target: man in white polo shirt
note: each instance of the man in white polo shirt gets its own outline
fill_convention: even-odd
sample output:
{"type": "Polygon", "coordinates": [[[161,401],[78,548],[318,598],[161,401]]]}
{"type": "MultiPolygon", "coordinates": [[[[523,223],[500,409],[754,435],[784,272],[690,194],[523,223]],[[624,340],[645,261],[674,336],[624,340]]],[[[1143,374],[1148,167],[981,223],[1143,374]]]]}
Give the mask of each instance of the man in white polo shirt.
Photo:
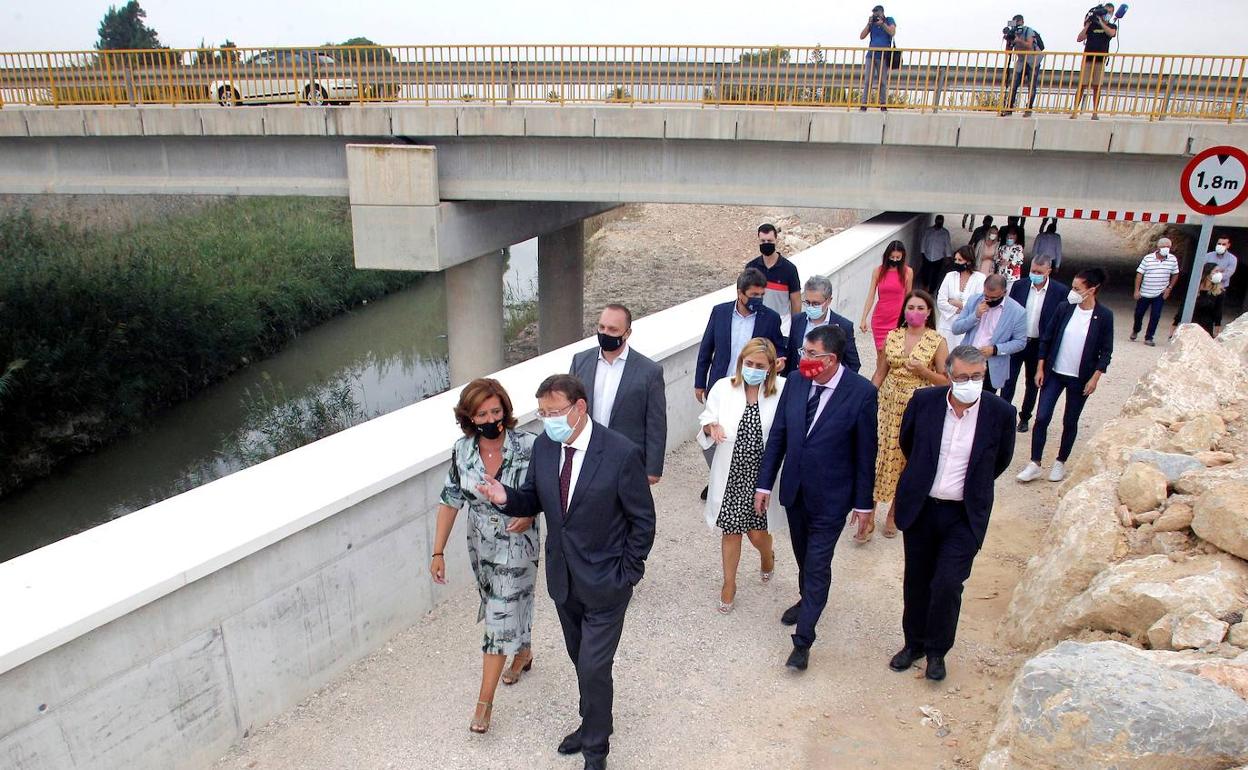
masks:
{"type": "Polygon", "coordinates": [[[1136,301],[1132,331],[1129,339],[1135,342],[1142,327],[1145,313],[1149,312],[1149,320],[1145,336],[1145,345],[1155,346],[1154,338],[1164,305],[1178,280],[1180,271],[1177,257],[1171,253],[1171,240],[1163,236],[1157,243],[1157,250],[1145,256],[1137,267],[1133,297],[1136,301]]]}

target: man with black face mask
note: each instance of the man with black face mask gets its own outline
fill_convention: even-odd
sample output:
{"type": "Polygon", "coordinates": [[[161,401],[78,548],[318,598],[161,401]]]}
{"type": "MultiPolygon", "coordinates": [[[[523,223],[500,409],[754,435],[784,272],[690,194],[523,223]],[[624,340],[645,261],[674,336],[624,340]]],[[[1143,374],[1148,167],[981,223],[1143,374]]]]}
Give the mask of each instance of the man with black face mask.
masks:
{"type": "Polygon", "coordinates": [[[665,388],[662,367],[655,362],[630,347],[632,313],[622,304],[608,304],[602,311],[597,326],[599,347],[579,352],[574,356],[570,373],[583,381],[587,392],[590,414],[593,420],[626,436],[641,449],[646,472],[650,485],[656,484],[662,475],[667,436],[665,388]]]}
{"type": "Polygon", "coordinates": [[[773,224],[765,223],[757,228],[760,255],[746,264],[745,269],[754,268],[763,273],[768,281],[764,297],[764,305],[781,316],[781,330],[784,335],[788,335],[791,324],[792,317],[803,312],[801,302],[802,283],[797,268],[793,263],[778,252],[778,230],[773,224]]]}

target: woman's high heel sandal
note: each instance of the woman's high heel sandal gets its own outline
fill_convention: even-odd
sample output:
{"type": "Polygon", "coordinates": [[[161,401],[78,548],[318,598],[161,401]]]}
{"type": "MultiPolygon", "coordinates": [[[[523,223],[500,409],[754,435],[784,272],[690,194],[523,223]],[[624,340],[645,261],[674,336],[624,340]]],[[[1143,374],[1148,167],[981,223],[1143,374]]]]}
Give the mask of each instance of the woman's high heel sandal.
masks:
{"type": "Polygon", "coordinates": [[[475,713],[470,723],[469,730],[474,733],[483,734],[489,730],[492,708],[492,702],[477,701],[477,707],[485,706],[483,717],[478,717],[475,713]]]}
{"type": "Polygon", "coordinates": [[[533,664],[533,659],[531,656],[522,668],[518,669],[515,668],[514,659],[512,666],[502,674],[501,681],[506,685],[514,685],[520,681],[523,673],[529,672],[532,668],[533,664]]]}
{"type": "Polygon", "coordinates": [[[882,533],[885,538],[893,539],[897,536],[899,531],[895,523],[894,517],[890,514],[886,520],[882,533]]]}
{"type": "Polygon", "coordinates": [[[770,556],[770,561],[773,569],[763,569],[760,564],[760,574],[761,582],[765,584],[770,582],[773,576],[774,572],[775,558],[774,549],[773,549],[770,556]]]}

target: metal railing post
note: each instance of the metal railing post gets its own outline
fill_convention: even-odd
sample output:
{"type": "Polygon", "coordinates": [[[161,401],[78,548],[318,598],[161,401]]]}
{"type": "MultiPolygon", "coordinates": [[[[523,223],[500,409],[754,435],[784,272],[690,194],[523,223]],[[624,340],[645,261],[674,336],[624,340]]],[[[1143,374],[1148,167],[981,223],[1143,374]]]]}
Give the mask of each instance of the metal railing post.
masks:
{"type": "Polygon", "coordinates": [[[132,57],[126,53],[123,60],[124,65],[123,69],[124,85],[127,99],[129,106],[136,106],[136,96],[132,66],[132,57]]]}
{"type": "Polygon", "coordinates": [[[932,110],[934,114],[940,110],[940,104],[945,84],[947,69],[945,65],[941,65],[938,69],[934,89],[932,110]]]}
{"type": "Polygon", "coordinates": [[[516,82],[518,75],[518,67],[515,61],[507,62],[506,105],[512,105],[514,101],[516,89],[516,82]]]}

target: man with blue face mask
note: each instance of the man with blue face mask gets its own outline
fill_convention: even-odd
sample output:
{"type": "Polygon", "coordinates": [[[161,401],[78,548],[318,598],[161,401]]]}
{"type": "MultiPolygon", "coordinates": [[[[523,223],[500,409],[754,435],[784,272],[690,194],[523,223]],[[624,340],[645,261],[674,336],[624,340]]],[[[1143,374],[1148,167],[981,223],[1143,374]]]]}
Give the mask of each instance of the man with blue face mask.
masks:
{"type": "Polygon", "coordinates": [[[915,392],[903,414],[899,442],[908,462],[900,477],[896,497],[896,522],[904,537],[903,622],[904,647],[888,662],[893,671],[906,672],[918,659],[926,657],[926,678],[937,681],[946,678],[945,656],[954,643],[964,585],[986,533],[994,501],[994,481],[1010,466],[1015,442],[1015,409],[1002,399],[982,390],[988,368],[984,353],[972,345],[961,345],[952,350],[945,363],[951,386],[922,388],[915,392]]]}
{"type": "Polygon", "coordinates": [[[1021,374],[1026,375],[1023,381],[1024,395],[1019,415],[1018,432],[1024,433],[1028,431],[1039,390],[1035,380],[1039,357],[1040,338],[1056,311],[1066,300],[1069,288],[1051,277],[1053,266],[1050,257],[1036,254],[1032,261],[1026,281],[1021,280],[1014,283],[1009,293],[1012,298],[1026,309],[1027,341],[1023,350],[1010,356],[1009,378],[1001,389],[1000,396],[1011,404],[1021,374]]]}
{"type": "Polygon", "coordinates": [[[788,354],[786,359],[785,378],[797,372],[800,360],[800,353],[806,333],[815,328],[829,324],[841,327],[845,331],[847,340],[843,363],[846,367],[855,372],[860,372],[860,360],[854,337],[855,330],[852,322],[831,309],[832,299],[832,283],[826,276],[814,275],[805,282],[802,300],[802,314],[795,316],[789,334],[788,354]]]}
{"type": "Polygon", "coordinates": [[[521,488],[509,488],[488,475],[477,490],[506,515],[523,518],[545,513],[547,586],[555,605],[578,681],[580,725],[558,745],[559,754],[583,754],[587,770],[605,768],[613,724],[613,665],[633,587],[642,579],[655,534],[655,510],[640,450],[629,438],[591,420],[585,387],[575,376],[562,374],[549,377],[537,389],[538,415],[543,419],[544,433],[535,440],[526,478],[521,488]]]}

